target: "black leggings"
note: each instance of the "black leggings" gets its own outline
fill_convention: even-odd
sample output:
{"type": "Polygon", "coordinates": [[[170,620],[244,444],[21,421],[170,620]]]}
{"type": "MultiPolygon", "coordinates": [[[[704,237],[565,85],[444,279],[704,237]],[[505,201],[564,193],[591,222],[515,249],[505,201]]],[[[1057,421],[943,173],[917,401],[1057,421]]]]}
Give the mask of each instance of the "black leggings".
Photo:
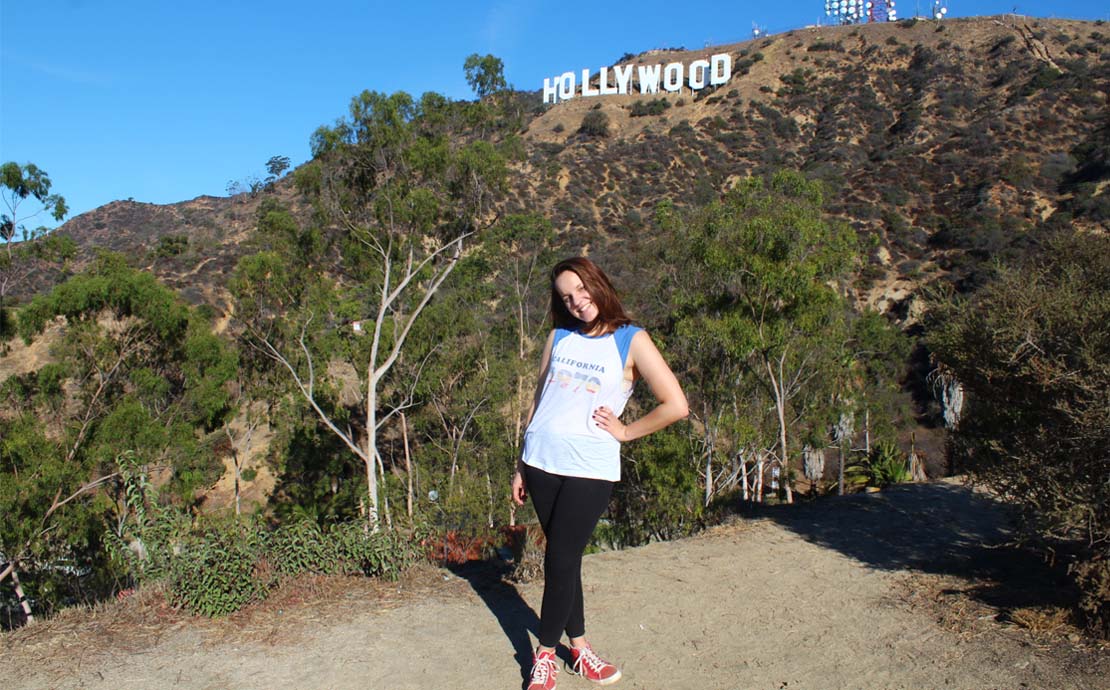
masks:
{"type": "Polygon", "coordinates": [[[539,644],[545,647],[556,647],[564,631],[572,638],[585,635],[584,609],[581,579],[582,556],[600,516],[607,508],[614,482],[558,475],[525,465],[525,483],[547,540],[544,566],[545,584],[540,617],[539,644]]]}

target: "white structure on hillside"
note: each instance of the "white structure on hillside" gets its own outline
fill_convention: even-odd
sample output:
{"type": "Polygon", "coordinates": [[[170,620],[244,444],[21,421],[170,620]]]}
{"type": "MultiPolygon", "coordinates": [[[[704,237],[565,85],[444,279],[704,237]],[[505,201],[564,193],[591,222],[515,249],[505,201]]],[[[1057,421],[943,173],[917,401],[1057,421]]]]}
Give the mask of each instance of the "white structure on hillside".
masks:
{"type": "Polygon", "coordinates": [[[825,0],[825,7],[826,15],[832,17],[840,24],[849,24],[873,22],[897,21],[897,12],[895,8],[895,0],[825,0]]]}

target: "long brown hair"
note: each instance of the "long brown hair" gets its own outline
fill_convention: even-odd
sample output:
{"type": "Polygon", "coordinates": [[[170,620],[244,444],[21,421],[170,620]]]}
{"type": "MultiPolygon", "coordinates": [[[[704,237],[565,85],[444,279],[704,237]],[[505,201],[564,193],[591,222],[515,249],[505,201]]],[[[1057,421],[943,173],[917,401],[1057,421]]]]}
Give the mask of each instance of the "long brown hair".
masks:
{"type": "Polygon", "coordinates": [[[591,333],[601,325],[603,332],[611,332],[623,325],[630,324],[631,320],[624,310],[609,277],[595,264],[585,257],[574,257],[559,262],[552,270],[550,275],[551,291],[551,301],[550,310],[554,327],[591,333]],[[597,317],[591,323],[585,323],[571,315],[555,287],[557,277],[567,271],[571,271],[578,276],[598,311],[597,317]]]}

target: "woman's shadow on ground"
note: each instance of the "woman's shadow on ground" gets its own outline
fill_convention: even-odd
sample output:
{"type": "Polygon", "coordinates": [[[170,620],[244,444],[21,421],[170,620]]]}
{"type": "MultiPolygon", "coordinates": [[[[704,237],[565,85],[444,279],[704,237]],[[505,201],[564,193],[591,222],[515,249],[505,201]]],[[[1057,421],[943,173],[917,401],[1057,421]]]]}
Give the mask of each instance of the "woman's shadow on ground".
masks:
{"type": "Polygon", "coordinates": [[[522,680],[526,679],[533,660],[533,638],[538,637],[539,629],[539,619],[536,613],[524,600],[514,586],[505,580],[508,570],[504,562],[498,559],[483,561],[476,561],[463,564],[447,564],[447,568],[458,577],[467,581],[497,620],[513,648],[515,658],[521,669],[522,680]]]}

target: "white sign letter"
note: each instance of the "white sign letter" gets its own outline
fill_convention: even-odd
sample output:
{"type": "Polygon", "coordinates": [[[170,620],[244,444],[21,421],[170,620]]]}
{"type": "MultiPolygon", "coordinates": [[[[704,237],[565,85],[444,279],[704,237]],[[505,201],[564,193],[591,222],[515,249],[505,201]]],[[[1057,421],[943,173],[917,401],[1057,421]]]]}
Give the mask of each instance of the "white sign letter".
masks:
{"type": "Polygon", "coordinates": [[[633,66],[631,64],[627,65],[614,67],[617,81],[617,92],[623,95],[629,92],[633,70],[633,66]]]}
{"type": "Polygon", "coordinates": [[[549,78],[544,78],[543,95],[543,103],[546,104],[550,102],[554,103],[557,102],[558,96],[558,80],[553,84],[549,78]]]}
{"type": "Polygon", "coordinates": [[[689,85],[692,90],[699,90],[704,88],[706,84],[706,76],[711,64],[708,61],[699,59],[691,63],[689,71],[689,85]]]}
{"type": "Polygon", "coordinates": [[[641,94],[654,93],[658,92],[660,77],[661,65],[656,65],[648,66],[640,65],[638,68],[638,74],[639,88],[641,94]]]}
{"type": "Polygon", "coordinates": [[[608,86],[608,68],[603,66],[600,70],[599,79],[599,90],[601,95],[614,95],[618,93],[618,89],[614,86],[608,86]]]}
{"type": "Polygon", "coordinates": [[[575,75],[573,72],[567,72],[560,76],[559,91],[559,100],[567,100],[573,98],[576,84],[575,75]]]}
{"type": "Polygon", "coordinates": [[[598,91],[590,87],[589,69],[582,69],[582,96],[586,97],[589,96],[595,96],[600,95],[598,91]]]}
{"type": "Polygon", "coordinates": [[[683,65],[680,63],[670,63],[664,68],[663,87],[667,92],[676,92],[681,90],[683,78],[683,65]]]}
{"type": "Polygon", "coordinates": [[[710,84],[714,86],[722,85],[730,81],[732,66],[730,54],[718,54],[711,57],[712,66],[710,74],[710,84]]]}

